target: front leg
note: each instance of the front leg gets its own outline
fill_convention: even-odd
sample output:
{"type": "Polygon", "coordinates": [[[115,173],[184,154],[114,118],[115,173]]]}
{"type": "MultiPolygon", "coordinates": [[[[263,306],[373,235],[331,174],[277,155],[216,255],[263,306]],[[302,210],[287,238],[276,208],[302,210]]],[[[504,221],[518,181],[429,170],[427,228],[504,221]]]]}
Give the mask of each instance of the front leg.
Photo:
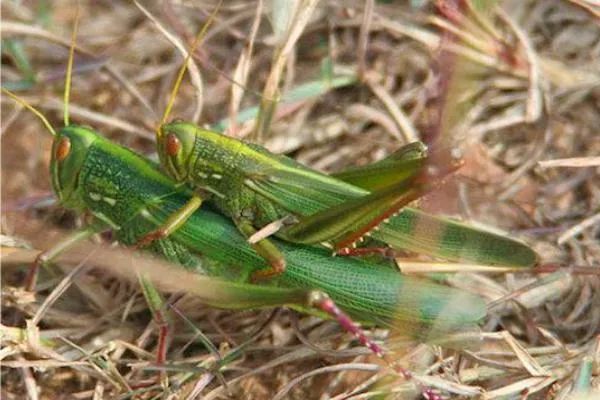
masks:
{"type": "Polygon", "coordinates": [[[157,240],[166,238],[183,225],[192,214],[201,206],[203,200],[199,195],[194,195],[185,205],[175,212],[157,229],[148,233],[138,240],[136,244],[136,248],[142,248],[157,240]]]}
{"type": "Polygon", "coordinates": [[[88,238],[95,234],[107,229],[108,226],[102,223],[94,223],[72,233],[61,240],[51,248],[39,254],[31,266],[25,279],[25,289],[28,291],[33,291],[36,285],[37,277],[40,267],[45,265],[79,242],[88,238]]]}
{"type": "MultiPolygon", "coordinates": [[[[250,244],[255,251],[264,259],[265,259],[271,267],[268,269],[256,271],[252,274],[251,279],[253,281],[268,279],[280,275],[285,271],[286,265],[285,259],[283,255],[273,242],[266,238],[250,244]]],[[[258,231],[252,224],[251,220],[245,217],[240,217],[234,220],[234,221],[239,231],[247,238],[251,237],[258,231]]]]}

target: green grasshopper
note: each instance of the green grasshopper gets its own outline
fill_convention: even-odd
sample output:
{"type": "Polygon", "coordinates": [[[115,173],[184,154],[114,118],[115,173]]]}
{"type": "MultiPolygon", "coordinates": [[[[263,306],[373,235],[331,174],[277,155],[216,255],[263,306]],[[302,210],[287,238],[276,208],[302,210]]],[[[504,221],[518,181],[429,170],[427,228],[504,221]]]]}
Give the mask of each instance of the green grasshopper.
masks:
{"type": "MultiPolygon", "coordinates": [[[[360,259],[332,257],[326,249],[274,240],[288,262],[288,268],[269,287],[233,282],[215,281],[228,299],[213,305],[224,308],[239,308],[287,305],[304,311],[316,307],[337,319],[343,327],[357,336],[359,340],[379,356],[384,356],[383,350],[365,336],[346,314],[336,307],[337,303],[351,316],[362,321],[387,325],[414,324],[424,327],[442,327],[441,333],[474,325],[486,315],[485,305],[482,298],[420,279],[401,275],[388,266],[360,259]]],[[[34,111],[54,135],[50,170],[53,188],[62,205],[80,212],[89,212],[96,221],[41,256],[46,263],[74,243],[106,229],[112,229],[117,240],[125,244],[135,244],[147,232],[160,226],[170,214],[184,205],[190,196],[162,173],[150,161],[102,137],[89,128],[70,124],[56,132],[39,112],[34,111]]],[[[264,267],[264,261],[249,245],[229,219],[206,208],[192,214],[173,235],[153,242],[150,250],[190,269],[217,276],[230,275],[229,271],[220,269],[204,270],[197,256],[199,252],[223,265],[243,267],[255,271],[264,267]]],[[[4,93],[24,103],[10,92],[2,89],[4,93]]]]}
{"type": "MultiPolygon", "coordinates": [[[[401,275],[387,266],[359,259],[332,257],[326,249],[274,240],[289,264],[285,271],[270,287],[218,280],[212,282],[227,297],[227,302],[208,302],[220,308],[250,308],[285,305],[304,311],[316,307],[338,320],[342,327],[356,335],[360,341],[378,355],[384,357],[384,351],[368,338],[336,304],[340,305],[351,316],[362,321],[386,325],[415,324],[423,328],[436,325],[439,334],[475,324],[486,315],[485,304],[481,298],[420,279],[401,275]]],[[[94,222],[42,255],[43,262],[48,262],[76,242],[106,229],[112,229],[117,240],[125,244],[134,244],[147,232],[161,225],[169,215],[187,202],[190,198],[168,178],[161,174],[153,163],[136,154],[105,139],[89,128],[70,124],[56,132],[39,112],[35,111],[54,135],[50,171],[54,190],[62,205],[80,212],[87,211],[95,217],[94,222]]],[[[230,273],[220,270],[203,270],[196,254],[200,253],[223,264],[257,270],[263,267],[264,262],[227,218],[205,208],[195,213],[172,235],[151,243],[151,250],[192,270],[206,272],[218,277],[230,273]]],[[[3,89],[5,93],[21,102],[16,96],[3,89]]],[[[164,362],[164,354],[156,360],[164,362]]]]}
{"type": "Polygon", "coordinates": [[[273,277],[285,271],[286,259],[276,245],[267,237],[273,234],[292,243],[321,244],[334,248],[336,253],[348,255],[386,250],[381,248],[351,249],[367,235],[392,249],[413,251],[453,261],[463,261],[504,266],[528,267],[536,264],[537,256],[530,248],[521,242],[449,220],[429,215],[404,206],[434,188],[443,177],[458,167],[456,160],[440,151],[430,155],[421,143],[410,144],[378,163],[332,175],[327,175],[311,169],[285,156],[272,154],[262,147],[244,142],[182,121],[166,123],[189,59],[209,23],[210,18],[195,40],[182,65],[161,122],[156,130],[157,151],[164,171],[181,185],[187,184],[195,190],[195,195],[183,206],[169,217],[164,225],[143,237],[137,245],[143,246],[173,233],[201,206],[205,198],[231,219],[253,247],[269,264],[271,268],[255,272],[254,278],[273,277]]]}
{"type": "MultiPolygon", "coordinates": [[[[241,308],[286,305],[303,310],[319,309],[337,320],[343,328],[356,335],[361,342],[379,356],[385,357],[383,350],[360,330],[351,317],[367,322],[388,325],[409,323],[423,327],[437,327],[441,333],[474,325],[485,316],[485,304],[481,298],[416,278],[402,276],[388,266],[359,259],[332,258],[326,249],[298,244],[274,241],[288,262],[287,270],[267,287],[220,280],[212,281],[225,296],[223,302],[207,301],[211,304],[226,308],[241,308]],[[345,312],[337,307],[337,302],[345,312]]],[[[48,262],[77,242],[103,230],[112,229],[117,240],[127,245],[137,243],[148,231],[159,228],[171,214],[189,201],[190,193],[159,172],[154,164],[138,155],[105,139],[89,128],[69,124],[68,101],[74,49],[71,45],[65,91],[65,127],[56,131],[40,112],[7,90],[2,91],[35,113],[54,136],[50,167],[52,186],[61,204],[70,209],[91,214],[94,220],[90,225],[72,235],[38,257],[36,265],[48,262]]],[[[192,214],[172,236],[155,241],[151,245],[152,251],[191,270],[219,277],[230,277],[232,266],[255,271],[264,267],[264,261],[251,247],[230,220],[207,208],[192,214]],[[204,255],[218,263],[202,263],[197,254],[204,255]]],[[[164,362],[164,339],[156,362],[164,362]]],[[[145,292],[154,290],[142,280],[145,292]]]]}

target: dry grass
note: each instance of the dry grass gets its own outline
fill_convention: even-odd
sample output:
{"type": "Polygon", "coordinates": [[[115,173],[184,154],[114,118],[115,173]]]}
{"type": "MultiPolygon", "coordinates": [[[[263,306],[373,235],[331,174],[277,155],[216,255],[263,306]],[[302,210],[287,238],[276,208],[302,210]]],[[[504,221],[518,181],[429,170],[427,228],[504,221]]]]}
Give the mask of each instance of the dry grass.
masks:
{"type": "MultiPolygon", "coordinates": [[[[485,12],[472,8],[435,10],[430,1],[421,8],[376,2],[299,1],[295,12],[271,12],[270,2],[225,1],[195,57],[196,85],[185,83],[178,95],[173,115],[190,119],[201,112],[201,123],[225,128],[235,137],[258,138],[273,151],[285,153],[326,172],[379,159],[411,139],[438,140],[461,147],[468,162],[458,178],[422,202],[426,210],[451,214],[499,228],[526,239],[537,250],[548,273],[483,274],[464,267],[448,279],[449,284],[478,293],[491,303],[483,331],[484,340],[478,349],[458,352],[436,346],[416,345],[406,349],[405,362],[450,396],[569,398],[599,389],[600,347],[600,187],[598,155],[600,151],[600,12],[589,0],[506,1],[485,12]],[[262,105],[259,122],[244,117],[250,108],[262,105]]],[[[185,398],[196,391],[206,398],[349,398],[370,398],[390,392],[402,399],[408,386],[393,380],[377,380],[387,372],[331,322],[286,311],[225,312],[200,305],[192,296],[170,298],[190,322],[174,316],[175,334],[168,354],[170,386],[138,387],[156,373],[151,369],[157,329],[135,283],[85,267],[45,278],[34,297],[17,288],[32,251],[14,250],[22,262],[2,263],[2,398],[115,398],[141,398],[185,398]],[[205,334],[223,356],[247,341],[246,347],[216,375],[214,354],[205,349],[192,326],[205,334]]],[[[114,140],[151,155],[154,125],[158,122],[183,57],[156,27],[159,21],[185,49],[216,4],[185,2],[143,2],[157,20],[151,21],[132,2],[83,2],[71,102],[72,121],[92,125],[114,140]]],[[[14,247],[17,237],[38,248],[49,248],[55,239],[82,222],[53,202],[47,170],[51,140],[36,119],[2,97],[2,246],[14,247]]],[[[72,1],[39,3],[4,1],[2,9],[2,82],[21,85],[20,94],[43,111],[55,126],[61,126],[62,90],[68,42],[75,12],[72,1]],[[24,64],[20,68],[10,46],[22,46],[24,64]],[[26,81],[29,69],[36,82],[26,81]]]]}

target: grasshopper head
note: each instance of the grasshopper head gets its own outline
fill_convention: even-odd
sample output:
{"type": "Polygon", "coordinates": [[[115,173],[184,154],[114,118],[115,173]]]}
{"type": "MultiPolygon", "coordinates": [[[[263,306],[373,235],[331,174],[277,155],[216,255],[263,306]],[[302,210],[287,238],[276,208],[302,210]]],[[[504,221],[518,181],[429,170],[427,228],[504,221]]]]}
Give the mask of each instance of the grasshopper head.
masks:
{"type": "Polygon", "coordinates": [[[165,124],[160,127],[160,134],[157,140],[159,158],[167,173],[178,182],[182,182],[188,178],[188,164],[191,160],[196,140],[196,133],[197,127],[192,124],[179,121],[176,121],[171,123],[165,124]]]}
{"type": "Polygon", "coordinates": [[[79,208],[84,205],[82,199],[78,182],[79,175],[91,144],[97,139],[97,135],[91,129],[73,125],[69,125],[59,130],[54,138],[50,168],[52,183],[54,190],[62,204],[71,208],[79,208]]]}

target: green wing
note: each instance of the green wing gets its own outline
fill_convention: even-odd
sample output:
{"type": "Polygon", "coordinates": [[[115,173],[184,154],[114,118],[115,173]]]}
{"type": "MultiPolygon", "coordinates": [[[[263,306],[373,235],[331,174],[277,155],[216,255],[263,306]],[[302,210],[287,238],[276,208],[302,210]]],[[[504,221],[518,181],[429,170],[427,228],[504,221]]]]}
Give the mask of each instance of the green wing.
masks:
{"type": "Polygon", "coordinates": [[[424,166],[427,159],[427,147],[421,142],[413,142],[402,147],[398,150],[380,161],[359,167],[348,168],[341,172],[331,174],[330,176],[355,186],[371,191],[380,190],[393,184],[397,184],[403,181],[411,178],[424,166]]]}
{"type": "Polygon", "coordinates": [[[244,184],[300,218],[300,222],[283,232],[282,236],[288,240],[307,243],[332,242],[341,248],[366,233],[396,249],[412,251],[447,260],[506,266],[528,267],[537,263],[537,256],[534,251],[522,242],[464,224],[447,218],[432,216],[404,206],[430,189],[426,186],[410,186],[426,161],[423,145],[418,142],[402,148],[385,159],[373,164],[355,168],[330,176],[309,169],[286,157],[280,156],[276,157],[281,166],[249,171],[244,184]]]}

